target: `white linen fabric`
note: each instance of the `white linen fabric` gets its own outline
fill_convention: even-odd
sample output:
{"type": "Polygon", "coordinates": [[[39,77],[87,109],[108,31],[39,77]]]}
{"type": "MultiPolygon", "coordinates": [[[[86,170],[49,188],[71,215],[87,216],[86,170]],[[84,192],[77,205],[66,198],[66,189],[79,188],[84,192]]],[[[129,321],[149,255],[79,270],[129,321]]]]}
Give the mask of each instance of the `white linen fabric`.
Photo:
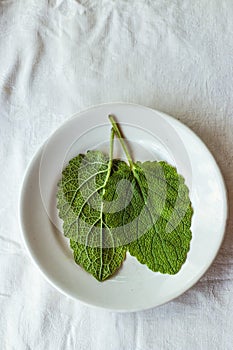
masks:
{"type": "Polygon", "coordinates": [[[232,210],[233,190],[233,2],[229,0],[196,1],[180,0],[80,0],[28,1],[1,0],[0,5],[0,307],[0,348],[23,350],[91,349],[95,350],[204,349],[232,349],[233,339],[233,214],[232,210]],[[62,295],[46,282],[28,256],[22,243],[18,221],[18,201],[20,186],[26,166],[37,149],[56,128],[71,115],[91,105],[115,101],[134,102],[158,109],[179,119],[193,129],[203,140],[213,153],[223,172],[228,188],[230,206],[228,227],[223,245],[213,265],[195,286],[174,301],[154,309],[135,313],[122,314],[91,308],[62,295]]]}

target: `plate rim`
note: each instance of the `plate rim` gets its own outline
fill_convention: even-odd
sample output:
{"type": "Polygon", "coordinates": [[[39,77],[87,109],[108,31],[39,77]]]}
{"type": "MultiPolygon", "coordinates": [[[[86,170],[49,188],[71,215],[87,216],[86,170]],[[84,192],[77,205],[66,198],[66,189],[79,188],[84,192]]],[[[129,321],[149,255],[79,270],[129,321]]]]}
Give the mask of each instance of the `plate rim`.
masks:
{"type": "MultiPolygon", "coordinates": [[[[130,312],[136,312],[151,309],[166,304],[180,296],[192,288],[209,269],[218,254],[224,239],[229,215],[228,193],[224,177],[218,164],[215,158],[203,140],[190,128],[179,120],[172,116],[153,108],[147,107],[140,104],[123,102],[108,102],[106,103],[97,104],[81,110],[73,114],[58,126],[36,150],[30,160],[25,170],[19,193],[18,208],[18,213],[21,238],[28,254],[33,263],[47,281],[51,285],[62,294],[89,307],[93,307],[97,309],[108,310],[108,311],[125,313],[130,312]],[[46,273],[36,257],[32,253],[29,242],[28,242],[24,233],[23,210],[23,196],[27,178],[30,173],[30,169],[35,165],[37,158],[42,151],[49,139],[61,128],[72,119],[97,108],[105,107],[103,106],[130,106],[142,109],[143,110],[148,110],[154,113],[157,112],[169,120],[173,121],[176,123],[199,142],[208,154],[214,165],[218,174],[218,178],[221,182],[221,187],[224,203],[224,214],[223,218],[224,226],[222,230],[221,238],[219,239],[218,246],[207,266],[204,266],[197,276],[188,283],[182,291],[177,291],[169,300],[161,302],[160,304],[153,305],[146,307],[133,308],[127,309],[113,308],[106,306],[98,305],[97,303],[87,302],[86,301],[74,296],[58,286],[53,279],[50,278],[46,273]]],[[[39,161],[40,163],[41,157],[40,155],[39,161]]]]}

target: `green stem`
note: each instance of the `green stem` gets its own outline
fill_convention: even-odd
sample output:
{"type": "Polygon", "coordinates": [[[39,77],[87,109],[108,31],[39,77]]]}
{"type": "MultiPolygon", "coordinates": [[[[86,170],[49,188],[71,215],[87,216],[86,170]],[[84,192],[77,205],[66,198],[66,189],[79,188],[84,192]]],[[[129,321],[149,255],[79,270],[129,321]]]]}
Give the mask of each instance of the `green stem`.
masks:
{"type": "Polygon", "coordinates": [[[114,134],[115,134],[113,128],[111,131],[110,140],[109,155],[108,170],[107,172],[105,181],[104,186],[105,186],[107,182],[111,172],[113,160],[113,150],[114,134]]]}
{"type": "Polygon", "coordinates": [[[113,158],[113,149],[114,135],[114,131],[115,130],[111,129],[110,142],[109,156],[109,160],[110,166],[112,166],[113,158]]]}
{"type": "Polygon", "coordinates": [[[112,125],[112,129],[118,138],[124,151],[128,161],[131,169],[133,169],[134,166],[133,161],[130,155],[128,148],[126,144],[119,128],[115,120],[113,115],[109,115],[109,119],[112,125]]]}

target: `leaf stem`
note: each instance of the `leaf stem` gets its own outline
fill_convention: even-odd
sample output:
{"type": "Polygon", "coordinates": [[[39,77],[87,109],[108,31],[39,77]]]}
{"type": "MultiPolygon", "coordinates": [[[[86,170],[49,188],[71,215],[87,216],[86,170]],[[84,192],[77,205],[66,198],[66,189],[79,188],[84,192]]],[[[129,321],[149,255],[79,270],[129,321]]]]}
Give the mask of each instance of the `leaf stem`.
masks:
{"type": "Polygon", "coordinates": [[[113,128],[111,129],[110,142],[109,155],[109,159],[110,167],[112,166],[113,158],[113,150],[114,136],[115,132],[114,132],[113,128]]]}
{"type": "Polygon", "coordinates": [[[115,120],[113,115],[109,115],[109,119],[112,125],[112,129],[118,138],[124,151],[128,161],[131,169],[133,169],[134,166],[133,161],[131,157],[127,146],[125,142],[122,134],[115,120]]]}
{"type": "Polygon", "coordinates": [[[113,129],[111,129],[110,141],[109,154],[108,170],[106,176],[105,183],[104,181],[104,186],[105,186],[107,182],[111,172],[113,160],[113,148],[114,138],[114,134],[115,134],[113,129]]]}

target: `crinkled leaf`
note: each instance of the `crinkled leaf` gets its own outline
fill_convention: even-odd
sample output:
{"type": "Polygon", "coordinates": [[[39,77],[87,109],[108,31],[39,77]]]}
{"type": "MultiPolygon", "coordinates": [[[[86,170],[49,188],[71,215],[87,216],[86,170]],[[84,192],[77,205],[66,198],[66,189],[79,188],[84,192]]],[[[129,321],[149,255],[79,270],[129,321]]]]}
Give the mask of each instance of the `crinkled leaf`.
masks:
{"type": "Polygon", "coordinates": [[[182,176],[177,173],[176,169],[165,162],[145,162],[143,163],[137,162],[134,166],[133,172],[136,179],[138,193],[141,193],[141,200],[145,205],[143,209],[143,215],[139,215],[137,221],[137,239],[131,242],[128,247],[130,254],[136,257],[142,264],[146,264],[151,270],[169,274],[174,274],[178,272],[185,261],[189,250],[192,235],[190,230],[193,211],[189,197],[189,192],[182,176]]]}
{"type": "MultiPolygon", "coordinates": [[[[165,162],[142,162],[133,163],[120,131],[112,116],[110,116],[114,131],[119,138],[129,162],[129,167],[125,162],[117,160],[110,161],[101,151],[90,151],[85,155],[79,155],[71,160],[65,169],[58,187],[58,203],[59,215],[64,221],[63,227],[65,236],[70,237],[70,245],[73,250],[75,261],[100,281],[104,280],[114,273],[122,264],[127,250],[143,264],[147,265],[151,270],[163,273],[174,274],[178,272],[185,261],[189,250],[191,237],[191,221],[193,212],[189,196],[189,192],[182,176],[177,173],[176,169],[165,162]]],[[[110,147],[110,157],[112,160],[112,147],[110,147]]]]}
{"type": "Polygon", "coordinates": [[[70,246],[73,250],[74,259],[76,263],[84,268],[88,272],[92,274],[97,280],[102,281],[106,279],[113,274],[118,270],[125,258],[127,247],[121,246],[110,248],[104,248],[87,246],[74,241],[70,239],[70,246]]]}
{"type": "MultiPolygon", "coordinates": [[[[191,229],[192,209],[187,186],[185,185],[183,177],[178,174],[175,168],[165,162],[142,162],[133,163],[132,159],[119,127],[115,121],[114,116],[109,116],[114,132],[118,137],[129,163],[131,171],[133,175],[133,191],[137,193],[137,203],[132,210],[131,215],[134,215],[135,208],[140,208],[140,214],[132,220],[132,224],[127,226],[125,231],[130,238],[130,242],[128,245],[129,253],[134,256],[142,263],[147,265],[151,270],[163,273],[174,274],[178,272],[185,261],[189,250],[191,235],[191,229]]],[[[110,226],[111,220],[107,221],[110,226]]]]}
{"type": "Polygon", "coordinates": [[[100,281],[105,279],[115,272],[120,266],[125,257],[127,246],[122,246],[117,236],[113,237],[110,227],[105,223],[104,212],[105,203],[103,199],[107,182],[112,172],[117,171],[121,167],[128,166],[123,162],[114,160],[111,166],[108,159],[102,152],[96,151],[90,151],[85,155],[79,155],[71,160],[62,173],[62,178],[58,185],[58,191],[57,196],[58,202],[57,206],[60,218],[64,221],[63,225],[64,235],[71,239],[70,245],[74,252],[75,261],[100,281]]]}

